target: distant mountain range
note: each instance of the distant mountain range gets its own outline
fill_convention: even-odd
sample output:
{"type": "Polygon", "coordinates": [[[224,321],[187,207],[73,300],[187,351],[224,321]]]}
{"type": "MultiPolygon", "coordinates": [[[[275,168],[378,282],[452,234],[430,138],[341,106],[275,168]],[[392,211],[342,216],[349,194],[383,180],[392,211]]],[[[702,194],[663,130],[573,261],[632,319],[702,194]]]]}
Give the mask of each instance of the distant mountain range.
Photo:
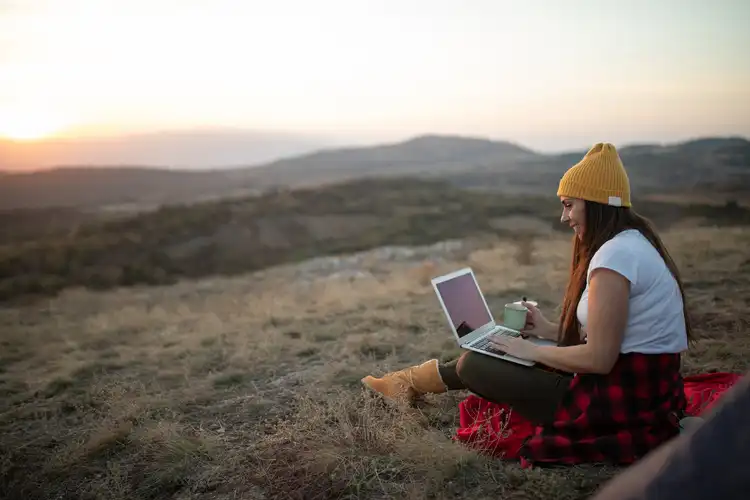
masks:
{"type": "Polygon", "coordinates": [[[238,167],[263,163],[285,157],[306,153],[333,145],[332,141],[326,137],[288,133],[216,129],[198,130],[156,132],[108,137],[47,139],[33,142],[0,140],[0,170],[16,171],[23,170],[35,170],[66,166],[112,165],[114,157],[117,165],[145,165],[163,168],[184,168],[238,167]]]}
{"type": "MultiPolygon", "coordinates": [[[[167,203],[187,202],[214,197],[239,196],[290,187],[308,186],[367,177],[394,176],[412,176],[443,179],[461,187],[488,189],[504,192],[554,195],[560,177],[567,168],[581,159],[586,150],[557,154],[542,154],[509,142],[454,136],[425,135],[398,143],[373,146],[319,150],[254,167],[193,171],[137,167],[77,168],[61,168],[24,174],[0,174],[0,209],[64,206],[93,207],[120,205],[141,208],[167,203]]],[[[652,193],[699,192],[750,193],[750,141],[740,137],[698,139],[669,145],[645,144],[622,147],[619,152],[629,173],[635,197],[652,193]]]]}

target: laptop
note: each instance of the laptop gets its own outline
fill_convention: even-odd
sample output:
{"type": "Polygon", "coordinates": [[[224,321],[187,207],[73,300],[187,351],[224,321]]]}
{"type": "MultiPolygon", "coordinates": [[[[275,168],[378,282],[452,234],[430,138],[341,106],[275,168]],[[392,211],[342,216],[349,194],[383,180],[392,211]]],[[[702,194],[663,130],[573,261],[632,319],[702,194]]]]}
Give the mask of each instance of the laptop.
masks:
{"type": "MultiPolygon", "coordinates": [[[[431,281],[452,331],[460,347],[494,357],[527,366],[533,366],[535,362],[508,355],[492,347],[489,336],[498,335],[521,336],[520,332],[496,323],[488,306],[486,300],[479,287],[474,273],[471,268],[465,268],[446,275],[434,278],[431,281]]],[[[554,342],[529,336],[529,341],[542,345],[557,345],[554,342]]]]}

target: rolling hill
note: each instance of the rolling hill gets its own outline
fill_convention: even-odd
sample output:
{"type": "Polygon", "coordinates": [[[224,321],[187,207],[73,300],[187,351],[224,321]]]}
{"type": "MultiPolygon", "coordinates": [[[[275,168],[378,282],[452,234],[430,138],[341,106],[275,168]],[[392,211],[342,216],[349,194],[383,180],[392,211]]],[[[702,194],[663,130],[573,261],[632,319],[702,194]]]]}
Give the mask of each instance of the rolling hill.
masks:
{"type": "Polygon", "coordinates": [[[0,178],[0,209],[4,210],[61,207],[89,209],[107,206],[112,209],[133,210],[150,209],[163,204],[197,201],[213,195],[230,196],[236,193],[244,195],[255,193],[230,177],[225,170],[209,171],[194,171],[122,166],[123,167],[89,168],[80,167],[58,168],[44,171],[6,175],[0,178]]]}
{"type": "Polygon", "coordinates": [[[538,153],[510,142],[455,136],[424,135],[398,143],[365,147],[325,150],[298,157],[280,160],[266,165],[238,172],[240,176],[246,175],[261,184],[275,183],[281,185],[292,185],[316,183],[322,179],[335,181],[364,176],[427,174],[436,175],[466,171],[473,168],[489,167],[499,169],[543,156],[538,153]]]}
{"type": "MultiPolygon", "coordinates": [[[[415,176],[436,180],[445,180],[459,187],[489,189],[507,193],[552,194],[563,171],[586,154],[584,150],[555,154],[542,154],[508,142],[465,137],[426,135],[397,143],[374,146],[323,150],[254,167],[202,171],[168,170],[138,167],[96,168],[61,168],[24,174],[10,174],[0,177],[0,209],[52,207],[96,207],[127,204],[133,209],[150,208],[163,204],[190,202],[207,198],[241,196],[272,190],[317,185],[371,177],[396,176],[415,176]]],[[[750,192],[750,141],[737,137],[705,138],[669,145],[645,144],[621,147],[619,151],[630,174],[634,197],[656,193],[707,193],[742,194],[750,192]]]]}
{"type": "MultiPolygon", "coordinates": [[[[467,191],[447,182],[403,177],[359,180],[313,188],[300,188],[250,197],[171,206],[152,211],[105,218],[82,219],[58,209],[51,211],[59,220],[55,222],[49,213],[39,213],[35,219],[28,215],[41,211],[31,211],[0,217],[0,301],[28,294],[49,294],[73,286],[104,288],[145,284],[166,284],[208,276],[239,274],[324,255],[346,254],[389,245],[426,245],[452,239],[491,237],[518,240],[529,234],[547,234],[554,230],[568,231],[559,221],[559,202],[552,196],[467,196],[467,191]],[[29,231],[46,223],[45,230],[29,231]]],[[[664,229],[689,219],[697,226],[703,221],[722,226],[750,224],[750,209],[734,205],[715,206],[687,205],[642,201],[637,209],[664,229]]]]}

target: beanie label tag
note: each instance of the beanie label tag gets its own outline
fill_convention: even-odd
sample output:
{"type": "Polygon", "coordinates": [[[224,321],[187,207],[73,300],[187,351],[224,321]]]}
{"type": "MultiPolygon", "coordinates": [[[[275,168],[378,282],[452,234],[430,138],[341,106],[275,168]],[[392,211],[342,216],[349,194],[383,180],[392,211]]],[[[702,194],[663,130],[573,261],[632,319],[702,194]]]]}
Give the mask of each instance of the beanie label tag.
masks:
{"type": "Polygon", "coordinates": [[[614,206],[618,207],[622,206],[622,201],[620,197],[616,196],[610,196],[608,200],[608,204],[614,206]]]}

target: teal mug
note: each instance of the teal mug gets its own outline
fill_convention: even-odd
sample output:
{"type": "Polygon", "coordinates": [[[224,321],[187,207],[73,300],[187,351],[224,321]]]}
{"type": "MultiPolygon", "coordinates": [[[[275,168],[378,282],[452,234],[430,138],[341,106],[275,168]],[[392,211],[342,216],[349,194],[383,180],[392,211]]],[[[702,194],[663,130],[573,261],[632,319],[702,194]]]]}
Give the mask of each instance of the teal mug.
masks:
{"type": "Polygon", "coordinates": [[[518,331],[522,330],[526,323],[527,312],[528,312],[527,308],[519,303],[509,303],[505,305],[503,319],[503,325],[507,328],[518,331]]]}

